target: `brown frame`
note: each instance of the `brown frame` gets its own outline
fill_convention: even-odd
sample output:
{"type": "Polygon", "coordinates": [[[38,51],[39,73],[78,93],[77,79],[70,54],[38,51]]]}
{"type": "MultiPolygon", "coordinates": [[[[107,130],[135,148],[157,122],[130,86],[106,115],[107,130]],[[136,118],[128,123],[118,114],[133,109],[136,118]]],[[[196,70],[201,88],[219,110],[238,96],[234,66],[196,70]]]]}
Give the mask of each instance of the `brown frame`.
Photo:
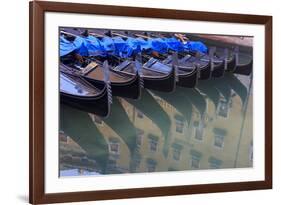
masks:
{"type": "Polygon", "coordinates": [[[272,188],[272,16],[248,15],[192,11],[174,10],[147,8],[142,8],[83,4],[33,1],[29,5],[30,36],[29,34],[30,50],[29,58],[30,64],[30,72],[29,70],[30,84],[30,103],[29,107],[30,123],[29,159],[30,163],[29,168],[29,200],[31,204],[45,203],[68,202],[127,198],[189,194],[219,192],[264,189],[268,189],[272,188]],[[265,123],[265,181],[259,181],[227,183],[162,187],[95,191],[63,193],[46,194],[44,190],[44,96],[44,13],[49,11],[52,12],[60,12],[109,15],[139,17],[146,17],[168,19],[199,20],[201,21],[220,22],[243,23],[265,25],[265,123]]]}

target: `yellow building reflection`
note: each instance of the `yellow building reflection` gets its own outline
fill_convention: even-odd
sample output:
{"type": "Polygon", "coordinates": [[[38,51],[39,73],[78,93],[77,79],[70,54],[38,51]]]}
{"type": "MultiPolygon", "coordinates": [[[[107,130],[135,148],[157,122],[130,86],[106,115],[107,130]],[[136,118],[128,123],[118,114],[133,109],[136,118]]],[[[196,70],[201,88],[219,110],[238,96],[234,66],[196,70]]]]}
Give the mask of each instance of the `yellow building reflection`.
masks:
{"type": "Polygon", "coordinates": [[[252,112],[253,102],[251,88],[251,78],[227,74],[224,78],[206,81],[200,81],[196,89],[178,88],[172,93],[165,93],[143,90],[141,100],[133,100],[118,98],[113,99],[112,113],[109,118],[103,119],[88,113],[67,108],[60,115],[61,127],[64,137],[60,137],[60,154],[68,157],[60,157],[60,170],[74,168],[90,172],[105,174],[132,173],[208,169],[231,168],[244,168],[253,166],[253,137],[252,112]],[[69,156],[88,159],[84,166],[73,163],[73,166],[65,166],[74,160],[69,160],[69,156]],[[77,114],[73,112],[80,112],[84,115],[77,114]],[[67,136],[72,140],[66,141],[67,136]],[[77,120],[68,120],[73,118],[77,120]]]}

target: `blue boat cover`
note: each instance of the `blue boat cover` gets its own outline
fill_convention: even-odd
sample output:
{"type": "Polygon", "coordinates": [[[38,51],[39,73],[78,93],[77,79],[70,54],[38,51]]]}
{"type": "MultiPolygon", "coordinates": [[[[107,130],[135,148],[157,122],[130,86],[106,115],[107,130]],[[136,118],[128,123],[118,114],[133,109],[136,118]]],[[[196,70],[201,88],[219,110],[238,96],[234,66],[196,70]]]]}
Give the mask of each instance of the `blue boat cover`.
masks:
{"type": "Polygon", "coordinates": [[[137,42],[137,46],[138,44],[143,52],[143,50],[147,50],[151,49],[151,42],[149,41],[147,41],[142,38],[139,37],[135,39],[137,42]]]}
{"type": "Polygon", "coordinates": [[[165,41],[168,47],[168,49],[175,51],[178,51],[179,52],[184,50],[185,48],[183,44],[177,39],[173,37],[169,38],[165,38],[165,41]]]}
{"type": "MultiPolygon", "coordinates": [[[[134,53],[138,53],[142,51],[140,50],[144,49],[145,46],[143,46],[143,48],[142,47],[142,42],[138,39],[130,37],[128,37],[126,41],[127,45],[132,49],[134,53]]],[[[147,43],[145,42],[144,42],[145,44],[147,43]]]]}
{"type": "Polygon", "coordinates": [[[165,41],[166,40],[164,40],[161,38],[155,38],[147,40],[150,41],[151,49],[158,52],[158,53],[163,54],[167,52],[168,51],[168,47],[165,41]]]}
{"type": "Polygon", "coordinates": [[[88,49],[86,45],[87,44],[84,38],[78,37],[77,36],[75,40],[78,38],[80,42],[81,41],[82,41],[81,46],[74,51],[82,56],[89,56],[88,49]]]}
{"type": "Polygon", "coordinates": [[[93,36],[89,36],[84,38],[85,40],[85,45],[88,51],[88,54],[91,56],[102,56],[106,55],[105,49],[103,47],[101,43],[98,38],[97,38],[93,36]]]}
{"type": "Polygon", "coordinates": [[[112,54],[115,50],[115,47],[113,39],[107,36],[103,37],[101,41],[100,41],[103,48],[106,52],[112,52],[112,54]]]}
{"type": "Polygon", "coordinates": [[[69,41],[62,36],[60,36],[60,56],[64,56],[74,51],[75,50],[79,49],[83,43],[83,39],[81,38],[75,38],[75,40],[73,41],[69,41]]]}
{"type": "Polygon", "coordinates": [[[119,37],[115,37],[111,38],[106,36],[100,40],[94,36],[82,37],[77,36],[74,41],[69,41],[62,36],[60,36],[60,56],[66,55],[74,51],[79,54],[83,56],[104,56],[109,54],[113,54],[123,58],[129,57],[143,50],[149,51],[153,50],[158,52],[161,54],[167,53],[169,49],[180,52],[186,49],[192,51],[198,51],[203,53],[207,53],[208,49],[206,45],[199,41],[190,41],[184,44],[174,37],[170,38],[157,38],[146,40],[142,38],[133,38],[129,37],[126,41],[119,37]]]}
{"type": "Polygon", "coordinates": [[[208,51],[208,49],[206,45],[200,41],[190,41],[185,44],[184,45],[185,48],[191,51],[198,51],[203,53],[207,53],[208,51]]]}
{"type": "Polygon", "coordinates": [[[112,38],[114,43],[115,49],[115,54],[120,57],[122,58],[126,58],[131,56],[133,52],[133,50],[127,43],[127,42],[120,37],[114,37],[112,38]]]}

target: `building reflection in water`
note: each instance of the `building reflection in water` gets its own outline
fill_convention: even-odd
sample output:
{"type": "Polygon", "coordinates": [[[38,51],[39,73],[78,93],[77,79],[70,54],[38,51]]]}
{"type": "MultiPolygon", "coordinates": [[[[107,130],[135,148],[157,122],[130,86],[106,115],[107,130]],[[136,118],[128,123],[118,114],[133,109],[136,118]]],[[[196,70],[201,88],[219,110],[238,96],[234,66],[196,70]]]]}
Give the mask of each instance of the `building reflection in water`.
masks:
{"type": "Polygon", "coordinates": [[[169,171],[230,168],[239,168],[252,167],[253,157],[252,105],[251,78],[243,76],[235,76],[227,73],[224,78],[204,81],[200,81],[196,89],[190,89],[178,87],[174,93],[167,93],[143,90],[141,100],[132,100],[120,98],[114,98],[111,115],[106,119],[102,119],[94,115],[64,105],[60,106],[60,132],[59,136],[60,146],[60,176],[67,176],[109,174],[169,171]]]}

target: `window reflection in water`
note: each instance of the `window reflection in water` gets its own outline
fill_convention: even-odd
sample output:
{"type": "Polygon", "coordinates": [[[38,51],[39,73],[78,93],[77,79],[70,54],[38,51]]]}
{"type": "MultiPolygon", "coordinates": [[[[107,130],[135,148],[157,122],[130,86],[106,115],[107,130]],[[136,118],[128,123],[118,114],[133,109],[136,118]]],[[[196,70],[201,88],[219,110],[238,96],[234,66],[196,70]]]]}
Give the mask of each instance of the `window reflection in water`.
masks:
{"type": "Polygon", "coordinates": [[[227,118],[228,114],[229,106],[228,102],[224,100],[220,100],[219,102],[218,109],[218,114],[219,116],[227,118]]]}
{"type": "Polygon", "coordinates": [[[252,167],[253,161],[252,114],[252,95],[249,91],[250,77],[227,75],[219,82],[228,86],[231,94],[228,99],[219,85],[214,81],[211,86],[203,86],[208,81],[200,81],[198,87],[192,90],[185,88],[181,88],[172,93],[160,93],[144,90],[141,100],[136,101],[120,98],[113,98],[112,112],[108,119],[103,119],[93,115],[61,104],[59,140],[60,144],[60,176],[133,173],[190,170],[252,167]],[[220,95],[217,102],[213,95],[215,90],[220,95]]]}
{"type": "Polygon", "coordinates": [[[194,137],[196,140],[201,141],[203,140],[203,135],[204,127],[202,126],[202,122],[200,125],[198,121],[195,121],[193,127],[194,125],[194,133],[195,131],[194,137]]]}
{"type": "Polygon", "coordinates": [[[181,133],[183,133],[184,129],[183,131],[184,127],[184,118],[182,116],[178,115],[175,116],[176,131],[176,132],[181,133]]]}
{"type": "Polygon", "coordinates": [[[151,134],[148,136],[149,140],[149,150],[153,152],[156,152],[157,151],[158,141],[158,137],[154,135],[151,134]]]}

